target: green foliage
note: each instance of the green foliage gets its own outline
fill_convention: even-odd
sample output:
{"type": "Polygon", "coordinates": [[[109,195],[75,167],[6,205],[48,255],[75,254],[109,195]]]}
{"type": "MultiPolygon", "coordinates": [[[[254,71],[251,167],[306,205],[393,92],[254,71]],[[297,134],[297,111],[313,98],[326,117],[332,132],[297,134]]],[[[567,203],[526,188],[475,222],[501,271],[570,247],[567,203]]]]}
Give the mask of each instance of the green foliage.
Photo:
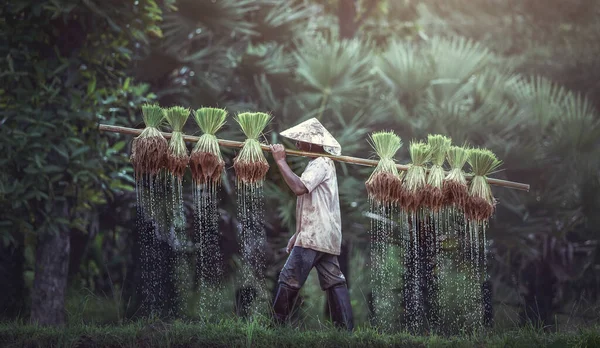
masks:
{"type": "Polygon", "coordinates": [[[104,204],[117,193],[130,190],[133,182],[123,149],[126,142],[115,142],[113,136],[98,135],[97,122],[126,124],[136,119],[141,105],[154,98],[145,85],[135,83],[126,73],[132,58],[133,43],[141,41],[156,23],[155,1],[140,1],[138,5],[131,3],[121,3],[100,8],[91,0],[78,5],[68,1],[16,1],[2,8],[1,32],[6,39],[0,47],[1,90],[0,103],[3,107],[3,125],[0,130],[0,150],[4,154],[0,163],[4,171],[0,208],[2,234],[21,233],[41,234],[58,232],[60,226],[82,231],[88,231],[89,217],[97,206],[104,204]],[[53,207],[65,204],[70,208],[67,216],[55,215],[53,207]]]}
{"type": "Polygon", "coordinates": [[[349,104],[355,107],[360,106],[366,99],[371,81],[372,57],[369,51],[369,46],[357,40],[347,41],[333,41],[318,37],[303,40],[302,44],[294,54],[297,61],[296,74],[306,89],[299,96],[311,104],[313,111],[304,117],[316,117],[321,120],[326,110],[331,110],[341,124],[346,124],[345,116],[341,112],[341,107],[349,104]]]}

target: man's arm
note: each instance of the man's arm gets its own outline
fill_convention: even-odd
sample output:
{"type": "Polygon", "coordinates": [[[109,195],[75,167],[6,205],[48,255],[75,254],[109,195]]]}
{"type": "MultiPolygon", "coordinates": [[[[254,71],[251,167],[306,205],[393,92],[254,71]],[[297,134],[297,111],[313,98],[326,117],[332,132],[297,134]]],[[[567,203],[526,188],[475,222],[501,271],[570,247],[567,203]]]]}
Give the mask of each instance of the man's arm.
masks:
{"type": "Polygon", "coordinates": [[[308,190],[304,184],[297,175],[293,172],[289,166],[286,161],[286,154],[283,145],[277,144],[271,146],[272,154],[281,173],[285,181],[291,190],[298,196],[308,193],[308,190]]]}

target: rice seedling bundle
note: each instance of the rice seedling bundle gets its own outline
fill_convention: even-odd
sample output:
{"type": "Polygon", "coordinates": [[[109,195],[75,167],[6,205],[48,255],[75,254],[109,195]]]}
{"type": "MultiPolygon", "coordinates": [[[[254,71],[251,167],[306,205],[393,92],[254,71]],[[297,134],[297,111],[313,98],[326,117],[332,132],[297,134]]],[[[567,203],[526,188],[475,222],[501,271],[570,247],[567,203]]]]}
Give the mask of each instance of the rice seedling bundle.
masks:
{"type": "Polygon", "coordinates": [[[451,144],[451,139],[442,135],[428,135],[428,143],[430,147],[432,164],[427,177],[427,184],[426,188],[423,192],[423,204],[430,209],[435,212],[439,211],[443,205],[443,191],[442,191],[445,174],[443,167],[447,152],[451,144]]]}
{"type": "Polygon", "coordinates": [[[399,200],[402,195],[402,181],[393,158],[395,154],[402,145],[401,138],[392,132],[382,131],[371,134],[371,145],[375,150],[380,159],[374,171],[366,182],[366,188],[370,198],[381,203],[386,203],[399,200]]]}
{"type": "Polygon", "coordinates": [[[227,114],[227,110],[216,108],[201,108],[195,112],[194,117],[198,125],[203,132],[193,149],[190,158],[190,165],[193,181],[197,184],[205,184],[210,182],[219,184],[224,167],[224,161],[219,147],[219,143],[215,134],[225,123],[225,119],[227,114]]]}
{"type": "Polygon", "coordinates": [[[409,150],[412,161],[407,170],[404,180],[404,198],[402,204],[403,208],[407,211],[415,211],[422,205],[423,199],[423,194],[426,184],[426,163],[430,161],[431,157],[431,153],[430,146],[420,141],[416,142],[411,142],[409,150]]]}
{"type": "Polygon", "coordinates": [[[142,113],[144,122],[146,127],[138,137],[134,138],[132,145],[132,152],[130,158],[134,171],[136,180],[140,180],[145,175],[157,175],[166,165],[166,161],[168,143],[159,130],[159,126],[163,123],[165,116],[165,111],[159,105],[153,105],[147,104],[142,106],[142,113]]]}
{"type": "Polygon", "coordinates": [[[236,119],[247,138],[244,142],[243,146],[241,150],[234,160],[234,167],[238,182],[239,183],[255,184],[260,185],[264,179],[269,168],[269,165],[261,148],[258,138],[264,129],[268,124],[271,118],[268,114],[259,112],[255,113],[246,112],[237,115],[236,119]]]}
{"type": "Polygon", "coordinates": [[[443,187],[444,205],[461,209],[465,208],[469,195],[467,181],[463,169],[470,155],[470,149],[464,147],[454,146],[450,146],[447,153],[447,159],[450,166],[450,170],[443,183],[443,187]]]}
{"type": "Polygon", "coordinates": [[[172,129],[172,134],[169,143],[167,159],[167,168],[172,175],[180,180],[182,180],[186,168],[189,162],[189,156],[183,137],[183,128],[190,114],[189,109],[179,106],[175,106],[168,109],[167,110],[165,118],[172,129]]]}
{"type": "Polygon", "coordinates": [[[467,219],[472,221],[483,222],[487,221],[493,214],[495,209],[496,201],[492,193],[491,188],[487,180],[487,176],[500,166],[502,162],[498,159],[494,153],[486,149],[471,149],[469,156],[468,161],[473,171],[474,176],[469,187],[469,196],[467,202],[465,211],[467,219]]]}

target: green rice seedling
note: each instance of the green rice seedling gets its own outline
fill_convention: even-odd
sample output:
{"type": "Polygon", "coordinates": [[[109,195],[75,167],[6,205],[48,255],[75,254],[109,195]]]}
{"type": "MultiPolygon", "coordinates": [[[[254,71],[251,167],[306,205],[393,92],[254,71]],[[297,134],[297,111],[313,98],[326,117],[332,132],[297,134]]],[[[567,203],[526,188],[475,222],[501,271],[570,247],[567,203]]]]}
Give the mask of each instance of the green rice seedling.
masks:
{"type": "Polygon", "coordinates": [[[168,144],[159,129],[165,118],[165,111],[159,105],[153,105],[147,104],[142,106],[142,113],[144,122],[146,127],[139,136],[134,139],[132,145],[132,151],[130,160],[133,166],[136,180],[140,180],[145,175],[150,175],[154,176],[158,174],[162,168],[166,166],[167,161],[166,157],[168,144]]]}
{"type": "Polygon", "coordinates": [[[380,159],[378,164],[369,178],[366,182],[366,188],[370,198],[378,202],[385,203],[396,201],[403,196],[400,191],[402,191],[402,181],[393,158],[402,145],[401,139],[394,133],[390,131],[374,132],[370,137],[370,141],[371,145],[376,152],[380,159]]]}
{"type": "Polygon", "coordinates": [[[427,185],[423,195],[423,204],[435,213],[443,207],[443,191],[442,191],[445,174],[443,167],[447,152],[451,144],[451,139],[442,135],[428,135],[428,143],[430,147],[432,165],[427,176],[427,185]]]}
{"type": "Polygon", "coordinates": [[[227,110],[216,108],[200,108],[194,113],[194,118],[203,133],[194,147],[190,157],[190,165],[193,181],[197,184],[205,184],[209,182],[215,183],[219,183],[225,164],[220,150],[218,140],[215,135],[218,130],[224,125],[227,114],[227,110]]]}
{"type": "Polygon", "coordinates": [[[469,188],[469,197],[466,206],[466,218],[472,221],[483,222],[488,220],[493,214],[495,209],[496,201],[494,197],[490,186],[487,180],[487,176],[499,167],[502,162],[498,159],[494,153],[486,149],[471,149],[468,161],[473,170],[474,177],[472,179],[469,188]]]}
{"type": "Polygon", "coordinates": [[[236,174],[238,183],[243,183],[261,185],[269,168],[269,165],[264,155],[258,138],[270,121],[272,116],[259,112],[255,113],[245,112],[237,115],[236,119],[247,138],[241,150],[234,160],[234,167],[236,174]]]}
{"type": "Polygon", "coordinates": [[[467,182],[463,168],[467,162],[470,155],[470,149],[466,147],[450,146],[447,153],[447,160],[450,166],[450,170],[443,183],[443,189],[444,205],[462,210],[465,208],[469,195],[467,182]]]}
{"type": "Polygon", "coordinates": [[[190,114],[190,110],[180,106],[168,108],[165,117],[172,130],[172,134],[169,143],[167,159],[167,169],[172,175],[182,181],[182,179],[189,161],[189,157],[183,136],[183,128],[190,114]]]}
{"type": "Polygon", "coordinates": [[[404,179],[404,191],[403,208],[407,211],[416,211],[423,204],[423,193],[426,186],[426,163],[430,161],[431,157],[431,150],[429,145],[419,141],[415,142],[411,142],[409,150],[412,161],[408,169],[404,179]]]}

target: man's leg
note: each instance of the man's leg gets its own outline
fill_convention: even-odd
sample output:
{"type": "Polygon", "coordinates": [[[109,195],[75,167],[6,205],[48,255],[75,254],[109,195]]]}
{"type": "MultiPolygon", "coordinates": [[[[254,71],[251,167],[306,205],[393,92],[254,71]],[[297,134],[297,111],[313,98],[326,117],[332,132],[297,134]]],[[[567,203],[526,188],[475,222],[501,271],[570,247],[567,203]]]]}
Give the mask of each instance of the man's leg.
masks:
{"type": "Polygon", "coordinates": [[[331,317],[334,324],[339,327],[343,327],[350,331],[354,329],[353,316],[349,294],[345,278],[340,268],[337,256],[329,254],[323,253],[316,265],[319,277],[320,286],[325,291],[327,291],[328,301],[330,308],[331,317]]]}
{"type": "Polygon", "coordinates": [[[318,255],[316,251],[296,246],[292,250],[279,276],[277,293],[273,305],[274,315],[277,322],[282,323],[286,322],[292,310],[299,292],[306,280],[311,270],[318,255]]]}

